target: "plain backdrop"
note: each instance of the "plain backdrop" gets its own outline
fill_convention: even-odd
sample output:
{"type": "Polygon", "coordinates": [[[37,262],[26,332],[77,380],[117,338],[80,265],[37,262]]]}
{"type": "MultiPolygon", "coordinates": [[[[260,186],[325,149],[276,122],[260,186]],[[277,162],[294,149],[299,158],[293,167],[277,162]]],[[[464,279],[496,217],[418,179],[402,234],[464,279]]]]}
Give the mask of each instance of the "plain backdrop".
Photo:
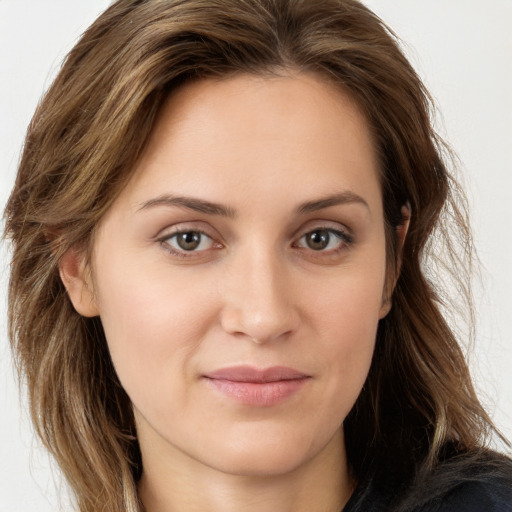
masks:
{"type": "MultiPolygon", "coordinates": [[[[437,126],[459,154],[470,201],[477,248],[482,262],[482,286],[477,291],[477,336],[471,359],[478,392],[498,425],[508,437],[512,438],[512,347],[510,342],[512,325],[512,124],[512,0],[366,0],[367,4],[381,16],[403,40],[407,54],[434,96],[441,113],[437,126]]],[[[13,181],[26,127],[41,95],[57,72],[61,61],[83,31],[110,2],[105,0],[0,0],[0,207],[2,211],[13,181]]],[[[28,418],[25,397],[18,393],[6,335],[6,293],[8,274],[8,250],[4,243],[0,253],[0,512],[50,512],[71,510],[66,498],[66,489],[33,434],[28,418]]]]}

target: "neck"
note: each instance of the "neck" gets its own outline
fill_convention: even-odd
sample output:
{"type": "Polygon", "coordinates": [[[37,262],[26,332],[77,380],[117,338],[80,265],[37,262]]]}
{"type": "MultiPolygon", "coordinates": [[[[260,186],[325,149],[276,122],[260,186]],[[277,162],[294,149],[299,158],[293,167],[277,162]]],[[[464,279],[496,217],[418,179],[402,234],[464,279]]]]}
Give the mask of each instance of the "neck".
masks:
{"type": "Polygon", "coordinates": [[[352,493],[354,484],[348,470],[342,432],[338,434],[313,458],[284,474],[260,475],[241,475],[224,473],[199,463],[193,464],[182,464],[173,457],[173,464],[143,453],[144,469],[139,485],[139,492],[146,512],[276,512],[340,512],[352,493]]]}

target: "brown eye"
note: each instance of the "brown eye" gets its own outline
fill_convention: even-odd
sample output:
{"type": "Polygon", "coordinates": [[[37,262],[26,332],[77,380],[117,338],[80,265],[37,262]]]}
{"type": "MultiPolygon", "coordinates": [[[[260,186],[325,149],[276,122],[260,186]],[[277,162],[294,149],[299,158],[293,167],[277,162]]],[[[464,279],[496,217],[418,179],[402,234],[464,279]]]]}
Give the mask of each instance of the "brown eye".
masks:
{"type": "Polygon", "coordinates": [[[202,233],[192,231],[190,232],[178,233],[176,236],[176,242],[179,247],[180,248],[186,251],[192,251],[198,248],[201,242],[202,233]]]}
{"type": "Polygon", "coordinates": [[[320,229],[311,232],[305,235],[305,241],[308,247],[313,250],[318,251],[323,250],[328,246],[331,239],[331,234],[328,230],[320,229]]]}
{"type": "Polygon", "coordinates": [[[321,252],[330,253],[334,251],[340,250],[351,245],[352,239],[350,235],[340,230],[322,227],[315,229],[304,234],[297,242],[296,246],[303,249],[308,249],[317,252],[321,252]]]}
{"type": "Polygon", "coordinates": [[[210,249],[215,245],[211,237],[200,231],[189,230],[191,231],[185,231],[177,232],[160,240],[174,253],[186,253],[199,252],[210,249]]]}

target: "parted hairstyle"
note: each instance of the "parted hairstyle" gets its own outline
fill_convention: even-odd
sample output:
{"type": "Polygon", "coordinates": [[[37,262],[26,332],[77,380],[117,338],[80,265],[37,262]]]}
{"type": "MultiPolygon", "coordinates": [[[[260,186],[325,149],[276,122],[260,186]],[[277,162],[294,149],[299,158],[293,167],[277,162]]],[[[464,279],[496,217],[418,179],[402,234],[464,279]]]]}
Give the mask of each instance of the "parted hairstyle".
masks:
{"type": "Polygon", "coordinates": [[[70,249],[89,253],[98,224],[128,180],[151,132],[158,110],[173,89],[204,78],[224,79],[240,74],[273,76],[296,72],[314,73],[354,98],[371,129],[378,156],[384,208],[389,282],[397,284],[392,291],[392,310],[379,324],[376,347],[367,381],[344,425],[349,465],[359,482],[399,483],[410,491],[401,494],[402,504],[421,501],[421,480],[438,473],[437,488],[449,485],[483,447],[495,428],[475,395],[461,347],[442,313],[451,306],[443,302],[438,274],[432,269],[442,267],[462,291],[459,300],[469,299],[468,270],[471,258],[471,242],[463,196],[450,173],[450,154],[432,127],[433,106],[429,94],[401,50],[400,42],[375,14],[357,0],[119,0],[113,3],[81,37],[38,107],[28,130],[15,185],[6,208],[6,237],[12,241],[12,268],[9,292],[10,339],[21,376],[27,383],[33,422],[46,447],[53,454],[74,491],[81,512],[132,512],[143,510],[136,493],[142,465],[130,399],[121,386],[111,361],[100,318],[82,318],[73,308],[58,274],[59,259],[70,249]],[[396,229],[402,222],[402,206],[409,205],[411,221],[403,251],[398,255],[396,229]],[[450,455],[450,465],[450,471],[436,471],[450,455]],[[442,261],[433,254],[436,247],[444,249],[442,261]]]}

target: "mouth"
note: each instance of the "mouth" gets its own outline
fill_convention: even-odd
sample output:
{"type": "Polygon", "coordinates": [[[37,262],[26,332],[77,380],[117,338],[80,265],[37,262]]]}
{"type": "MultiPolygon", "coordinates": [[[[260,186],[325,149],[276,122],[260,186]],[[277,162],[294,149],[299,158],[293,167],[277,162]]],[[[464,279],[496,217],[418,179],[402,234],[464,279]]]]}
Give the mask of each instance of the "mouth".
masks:
{"type": "Polygon", "coordinates": [[[260,369],[249,366],[236,366],[213,371],[202,376],[205,382],[216,391],[228,398],[245,405],[267,407],[281,403],[296,393],[310,380],[311,376],[292,368],[278,366],[260,369]]]}

